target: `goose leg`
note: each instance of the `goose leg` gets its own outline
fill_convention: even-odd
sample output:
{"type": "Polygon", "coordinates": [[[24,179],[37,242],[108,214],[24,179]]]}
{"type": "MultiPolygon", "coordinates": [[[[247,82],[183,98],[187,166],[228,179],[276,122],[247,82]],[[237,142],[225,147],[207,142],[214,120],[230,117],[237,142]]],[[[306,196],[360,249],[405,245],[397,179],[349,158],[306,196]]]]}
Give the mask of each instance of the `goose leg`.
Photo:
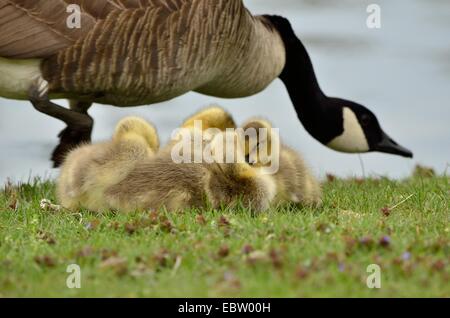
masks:
{"type": "Polygon", "coordinates": [[[54,163],[54,167],[59,167],[62,163],[67,153],[75,147],[84,142],[90,142],[93,125],[93,119],[88,115],[87,110],[91,105],[88,103],[75,102],[71,101],[71,109],[67,109],[50,101],[48,95],[48,84],[44,79],[40,79],[30,87],[29,94],[29,98],[35,109],[43,113],[60,120],[67,124],[67,127],[59,134],[60,142],[54,151],[51,158],[54,163]]]}
{"type": "Polygon", "coordinates": [[[51,159],[54,163],[54,167],[59,167],[62,163],[67,153],[72,149],[84,143],[90,143],[93,126],[93,120],[88,114],[87,110],[91,107],[92,103],[88,102],[83,102],[72,100],[70,100],[70,111],[77,113],[82,116],[78,116],[71,114],[70,118],[75,119],[69,122],[63,120],[68,126],[60,132],[58,136],[60,139],[60,143],[53,151],[51,159]]]}

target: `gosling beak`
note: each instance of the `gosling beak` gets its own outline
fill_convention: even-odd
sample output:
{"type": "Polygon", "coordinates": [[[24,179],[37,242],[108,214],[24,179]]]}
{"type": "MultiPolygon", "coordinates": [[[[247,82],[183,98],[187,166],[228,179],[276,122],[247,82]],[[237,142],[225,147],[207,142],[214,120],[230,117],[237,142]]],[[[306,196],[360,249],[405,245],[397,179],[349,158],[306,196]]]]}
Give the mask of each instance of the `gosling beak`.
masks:
{"type": "Polygon", "coordinates": [[[380,152],[385,153],[402,156],[408,158],[413,158],[413,153],[409,150],[401,146],[392,139],[385,133],[383,131],[382,139],[380,143],[374,147],[374,150],[380,152]]]}

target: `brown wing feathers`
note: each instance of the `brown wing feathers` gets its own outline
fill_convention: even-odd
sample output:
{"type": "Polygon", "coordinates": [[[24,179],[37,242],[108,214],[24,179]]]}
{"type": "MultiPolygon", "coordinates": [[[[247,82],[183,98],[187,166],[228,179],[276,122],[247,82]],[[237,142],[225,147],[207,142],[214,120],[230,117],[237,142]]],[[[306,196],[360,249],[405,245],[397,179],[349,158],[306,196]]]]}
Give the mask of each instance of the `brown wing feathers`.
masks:
{"type": "Polygon", "coordinates": [[[103,19],[114,10],[120,10],[124,9],[122,6],[116,3],[118,1],[106,0],[63,0],[68,4],[66,5],[72,4],[76,4],[80,6],[82,12],[83,12],[98,20],[99,19],[103,19]]]}
{"type": "Polygon", "coordinates": [[[173,11],[179,10],[185,3],[189,3],[189,0],[0,0],[0,56],[11,58],[44,58],[56,53],[61,49],[69,46],[79,39],[84,37],[94,26],[98,21],[106,18],[112,11],[154,7],[161,7],[173,11]],[[69,29],[66,23],[70,13],[66,12],[68,4],[76,4],[80,6],[82,12],[80,29],[69,29]]]}
{"type": "Polygon", "coordinates": [[[0,56],[15,58],[40,58],[48,56],[69,45],[85,34],[95,23],[94,18],[84,13],[82,15],[81,20],[84,28],[78,29],[69,29],[66,23],[69,13],[66,12],[67,4],[61,0],[0,0],[0,56]]]}

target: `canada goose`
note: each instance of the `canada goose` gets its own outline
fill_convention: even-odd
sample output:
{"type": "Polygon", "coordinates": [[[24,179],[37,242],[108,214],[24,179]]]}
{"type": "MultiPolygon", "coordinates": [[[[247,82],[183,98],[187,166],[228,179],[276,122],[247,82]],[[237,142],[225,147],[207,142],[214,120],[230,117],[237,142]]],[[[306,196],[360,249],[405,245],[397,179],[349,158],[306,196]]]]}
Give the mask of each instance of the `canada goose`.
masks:
{"type": "MultiPolygon", "coordinates": [[[[120,124],[112,141],[103,144],[83,146],[71,152],[62,166],[61,176],[58,181],[58,196],[62,206],[70,210],[84,208],[100,213],[109,210],[113,210],[126,213],[131,211],[164,208],[172,211],[195,207],[202,208],[209,206],[216,208],[223,206],[232,207],[241,202],[247,207],[256,211],[265,211],[275,196],[275,183],[271,177],[261,174],[245,162],[229,164],[221,161],[218,155],[214,156],[215,161],[211,163],[189,163],[175,164],[167,150],[154,155],[148,151],[154,143],[146,141],[158,139],[144,137],[157,135],[153,129],[143,129],[142,125],[132,124],[136,119],[126,120],[126,127],[120,124]],[[137,127],[136,134],[132,131],[137,127]]],[[[225,147],[223,139],[238,144],[242,141],[237,133],[228,131],[221,131],[211,138],[212,147],[225,147]]],[[[237,152],[237,156],[243,158],[243,152],[237,152]]]]}
{"type": "Polygon", "coordinates": [[[173,0],[169,1],[149,0],[0,0],[0,96],[16,99],[30,100],[37,110],[63,121],[69,126],[60,134],[61,140],[52,157],[56,167],[60,164],[66,150],[81,142],[90,141],[93,121],[87,112],[92,103],[109,104],[122,107],[151,104],[167,100],[191,91],[219,97],[235,98],[253,95],[263,90],[278,76],[286,86],[299,118],[309,133],[329,148],[349,153],[376,151],[411,157],[412,153],[396,143],[383,132],[375,115],[363,106],[350,101],[327,97],[319,87],[311,61],[305,48],[294,32],[288,20],[278,16],[253,16],[245,7],[242,0],[173,0]],[[80,27],[68,27],[67,22],[71,17],[67,10],[69,4],[81,8],[80,27]],[[49,101],[55,98],[71,99],[70,109],[66,109],[49,101]]]}
{"type": "Polygon", "coordinates": [[[63,163],[57,185],[57,195],[62,206],[70,210],[76,210],[83,207],[96,211],[108,208],[113,208],[114,206],[105,195],[108,188],[122,180],[133,168],[139,162],[155,155],[159,149],[159,140],[155,128],[139,117],[128,117],[118,122],[112,141],[96,144],[82,145],[70,151],[63,163]]]}
{"type": "Polygon", "coordinates": [[[258,167],[263,168],[269,165],[273,165],[273,161],[277,161],[277,170],[272,174],[276,182],[277,195],[275,201],[282,203],[288,203],[290,202],[310,206],[317,206],[321,205],[322,199],[322,193],[320,184],[311,171],[299,153],[284,144],[279,142],[279,136],[276,131],[272,131],[272,125],[269,121],[259,118],[249,119],[242,127],[246,134],[245,147],[246,160],[254,167],[258,167]],[[252,136],[256,136],[257,141],[252,140],[252,136]],[[274,145],[275,141],[278,144],[274,145]],[[256,150],[253,145],[256,145],[256,150]]]}

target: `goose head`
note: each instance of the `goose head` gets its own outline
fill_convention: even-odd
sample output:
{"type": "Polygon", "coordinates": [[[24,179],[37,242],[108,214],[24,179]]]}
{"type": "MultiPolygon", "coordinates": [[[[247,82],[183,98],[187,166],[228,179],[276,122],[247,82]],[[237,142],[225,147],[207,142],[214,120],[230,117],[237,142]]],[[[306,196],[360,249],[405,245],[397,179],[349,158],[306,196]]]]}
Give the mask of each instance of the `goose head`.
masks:
{"type": "Polygon", "coordinates": [[[411,151],[401,146],[385,133],[381,127],[377,118],[368,108],[352,101],[326,96],[321,89],[317,80],[311,60],[306,49],[295,33],[289,21],[283,17],[266,15],[264,17],[272,30],[278,32],[284,43],[286,52],[286,64],[279,77],[285,84],[298,116],[307,131],[316,139],[329,148],[340,152],[351,153],[380,152],[411,158],[414,156],[411,151]]]}
{"type": "Polygon", "coordinates": [[[317,119],[317,125],[324,128],[320,131],[310,128],[321,141],[325,145],[330,148],[341,152],[352,153],[381,152],[411,158],[413,157],[413,153],[396,142],[387,134],[383,130],[377,118],[370,110],[363,106],[354,102],[337,98],[328,98],[324,103],[326,104],[325,108],[330,110],[324,112],[324,120],[317,119]]]}

